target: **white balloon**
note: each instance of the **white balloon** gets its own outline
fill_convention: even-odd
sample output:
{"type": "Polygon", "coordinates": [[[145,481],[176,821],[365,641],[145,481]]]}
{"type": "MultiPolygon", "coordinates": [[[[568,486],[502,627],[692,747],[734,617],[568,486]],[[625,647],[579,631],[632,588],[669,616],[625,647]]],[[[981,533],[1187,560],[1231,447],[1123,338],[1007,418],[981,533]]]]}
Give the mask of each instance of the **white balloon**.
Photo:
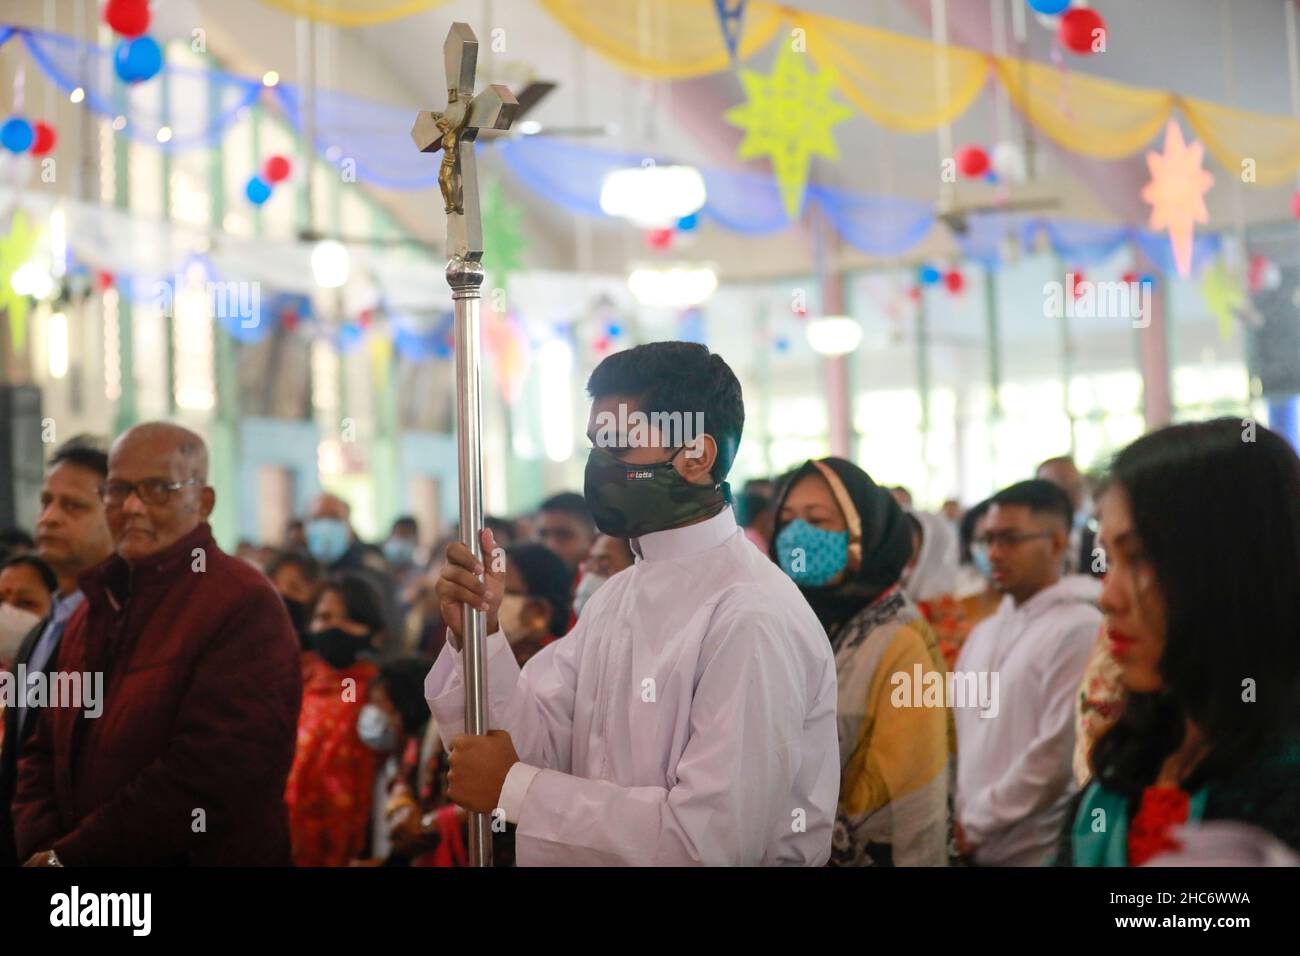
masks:
{"type": "Polygon", "coordinates": [[[1260,275],[1260,288],[1270,291],[1275,290],[1281,285],[1282,277],[1280,267],[1274,262],[1269,260],[1264,266],[1260,275]]]}
{"type": "Polygon", "coordinates": [[[193,29],[202,27],[198,5],[192,0],[154,0],[150,6],[150,17],[149,34],[160,42],[179,39],[191,41],[193,29]]]}
{"type": "Polygon", "coordinates": [[[1024,154],[1020,144],[1010,141],[1001,141],[994,146],[991,162],[992,168],[1002,182],[1021,183],[1026,180],[1026,166],[1024,154]]]}
{"type": "Polygon", "coordinates": [[[17,154],[10,153],[6,150],[0,150],[0,184],[19,189],[26,187],[30,182],[34,174],[36,165],[33,157],[29,153],[17,154]]]}

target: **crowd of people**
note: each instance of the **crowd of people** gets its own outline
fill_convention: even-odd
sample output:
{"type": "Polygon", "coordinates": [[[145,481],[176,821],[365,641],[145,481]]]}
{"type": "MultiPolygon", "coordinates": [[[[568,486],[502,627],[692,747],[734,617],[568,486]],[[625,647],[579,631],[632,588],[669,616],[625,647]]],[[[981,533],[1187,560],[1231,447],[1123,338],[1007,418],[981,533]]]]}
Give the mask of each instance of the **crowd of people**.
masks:
{"type": "Polygon", "coordinates": [[[5,703],[0,771],[0,862],[38,866],[124,864],[465,865],[467,812],[504,812],[494,843],[497,864],[1133,865],[1183,860],[1300,862],[1300,458],[1279,435],[1233,419],[1169,426],[1138,439],[1091,479],[1064,456],[969,508],[951,500],[931,514],[845,458],[823,457],[731,493],[725,479],[744,425],[739,385],[721,358],[688,343],[656,343],[612,355],[591,376],[592,418],[621,404],[649,412],[702,411],[706,433],[691,445],[621,440],[592,450],[583,491],[554,494],[526,517],[488,517],[478,557],[452,535],[427,541],[414,517],[400,517],[378,545],[360,539],[343,498],[323,492],[275,543],[220,550],[207,523],[221,491],[210,486],[203,439],[177,424],[137,424],[106,447],[86,437],[67,442],[48,461],[36,529],[0,532],[0,666],[18,679],[5,703]],[[460,618],[466,603],[488,613],[488,705],[496,735],[464,737],[460,618]],[[78,698],[36,700],[26,688],[42,682],[78,698]]]}

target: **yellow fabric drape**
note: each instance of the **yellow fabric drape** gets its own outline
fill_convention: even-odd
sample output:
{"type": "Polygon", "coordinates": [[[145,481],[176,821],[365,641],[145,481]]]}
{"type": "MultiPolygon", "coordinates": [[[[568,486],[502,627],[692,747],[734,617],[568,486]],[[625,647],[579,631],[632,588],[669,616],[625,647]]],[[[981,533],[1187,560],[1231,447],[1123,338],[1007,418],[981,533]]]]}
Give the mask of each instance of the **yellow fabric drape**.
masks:
{"type": "Polygon", "coordinates": [[[1034,126],[1060,145],[1072,151],[1099,158],[1114,159],[1130,155],[1147,145],[1162,129],[1173,107],[1174,97],[1168,92],[1130,87],[1084,74],[1060,71],[1052,66],[1003,58],[994,60],[996,73],[1012,101],[1034,126]]]}
{"type": "Polygon", "coordinates": [[[374,25],[414,14],[445,4],[449,0],[259,0],[265,5],[295,16],[302,16],[314,21],[349,27],[356,27],[374,25]]]}
{"type": "Polygon", "coordinates": [[[1245,172],[1242,161],[1253,160],[1254,184],[1272,186],[1284,184],[1300,173],[1300,121],[1293,118],[1252,113],[1193,98],[1180,98],[1179,104],[1193,131],[1203,142],[1208,152],[1225,168],[1238,174],[1245,172]]]}
{"type": "Polygon", "coordinates": [[[967,110],[978,95],[988,76],[988,57],[975,51],[954,46],[947,47],[947,80],[941,84],[935,64],[944,49],[931,42],[825,16],[787,11],[789,26],[806,30],[807,52],[820,67],[831,66],[836,72],[836,89],[874,121],[887,128],[903,132],[924,132],[951,121],[967,110]]]}
{"type": "MultiPolygon", "coordinates": [[[[705,75],[727,69],[731,65],[713,0],[564,0],[539,0],[540,5],[574,36],[624,70],[643,76],[675,79],[705,75]]],[[[776,5],[750,3],[745,9],[740,40],[737,46],[737,58],[743,60],[768,44],[780,29],[783,15],[776,5]]]]}
{"type": "MultiPolygon", "coordinates": [[[[967,110],[981,92],[989,67],[1028,121],[1065,149],[1098,158],[1115,159],[1133,155],[1153,143],[1176,105],[1216,161],[1239,175],[1243,159],[1254,159],[1257,184],[1279,185],[1300,173],[1300,120],[1246,111],[1149,88],[1136,87],[1040,63],[993,57],[954,44],[942,49],[929,41],[761,0],[750,0],[745,9],[736,59],[744,61],[780,35],[789,40],[791,29],[802,28],[809,56],[820,66],[835,69],[837,90],[874,122],[896,132],[923,133],[955,119],[967,110]],[[942,90],[936,72],[936,58],[946,52],[949,74],[942,90]]],[[[730,68],[714,0],[538,0],[574,36],[623,69],[639,75],[675,79],[705,75],[730,68]]]]}

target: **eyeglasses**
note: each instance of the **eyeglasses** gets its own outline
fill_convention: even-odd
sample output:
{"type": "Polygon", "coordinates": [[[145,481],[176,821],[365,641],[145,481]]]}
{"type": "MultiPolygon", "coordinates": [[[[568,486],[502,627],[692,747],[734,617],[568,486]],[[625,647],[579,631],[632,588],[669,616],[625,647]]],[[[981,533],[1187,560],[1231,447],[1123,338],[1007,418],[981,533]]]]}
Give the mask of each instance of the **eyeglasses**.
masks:
{"type": "Polygon", "coordinates": [[[198,477],[178,482],[172,482],[159,478],[146,479],[139,482],[112,481],[99,485],[99,496],[105,505],[111,507],[121,507],[134,491],[144,504],[158,506],[166,504],[173,492],[188,486],[202,485],[204,480],[198,477]]]}
{"type": "Polygon", "coordinates": [[[1010,531],[990,532],[975,539],[973,544],[984,549],[989,549],[995,544],[999,544],[1008,549],[1014,548],[1029,540],[1052,537],[1054,532],[1042,532],[1026,534],[1010,531]]]}

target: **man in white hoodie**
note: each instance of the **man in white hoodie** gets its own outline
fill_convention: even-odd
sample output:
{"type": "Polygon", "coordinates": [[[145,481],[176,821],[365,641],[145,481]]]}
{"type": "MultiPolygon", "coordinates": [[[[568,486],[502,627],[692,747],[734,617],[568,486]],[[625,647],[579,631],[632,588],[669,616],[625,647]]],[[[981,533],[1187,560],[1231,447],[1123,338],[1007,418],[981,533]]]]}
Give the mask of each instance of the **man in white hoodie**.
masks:
{"type": "Polygon", "coordinates": [[[1102,616],[1096,605],[1101,582],[1081,575],[1062,576],[1071,528],[1072,506],[1066,493],[1050,482],[1035,479],[1014,484],[993,497],[985,531],[975,545],[987,550],[994,585],[1004,596],[996,613],[973,628],[956,663],[958,673],[987,673],[1000,698],[995,708],[957,708],[958,772],[956,807],[958,847],[978,865],[1039,866],[1051,849],[1072,791],[1073,703],[1102,616]]]}

